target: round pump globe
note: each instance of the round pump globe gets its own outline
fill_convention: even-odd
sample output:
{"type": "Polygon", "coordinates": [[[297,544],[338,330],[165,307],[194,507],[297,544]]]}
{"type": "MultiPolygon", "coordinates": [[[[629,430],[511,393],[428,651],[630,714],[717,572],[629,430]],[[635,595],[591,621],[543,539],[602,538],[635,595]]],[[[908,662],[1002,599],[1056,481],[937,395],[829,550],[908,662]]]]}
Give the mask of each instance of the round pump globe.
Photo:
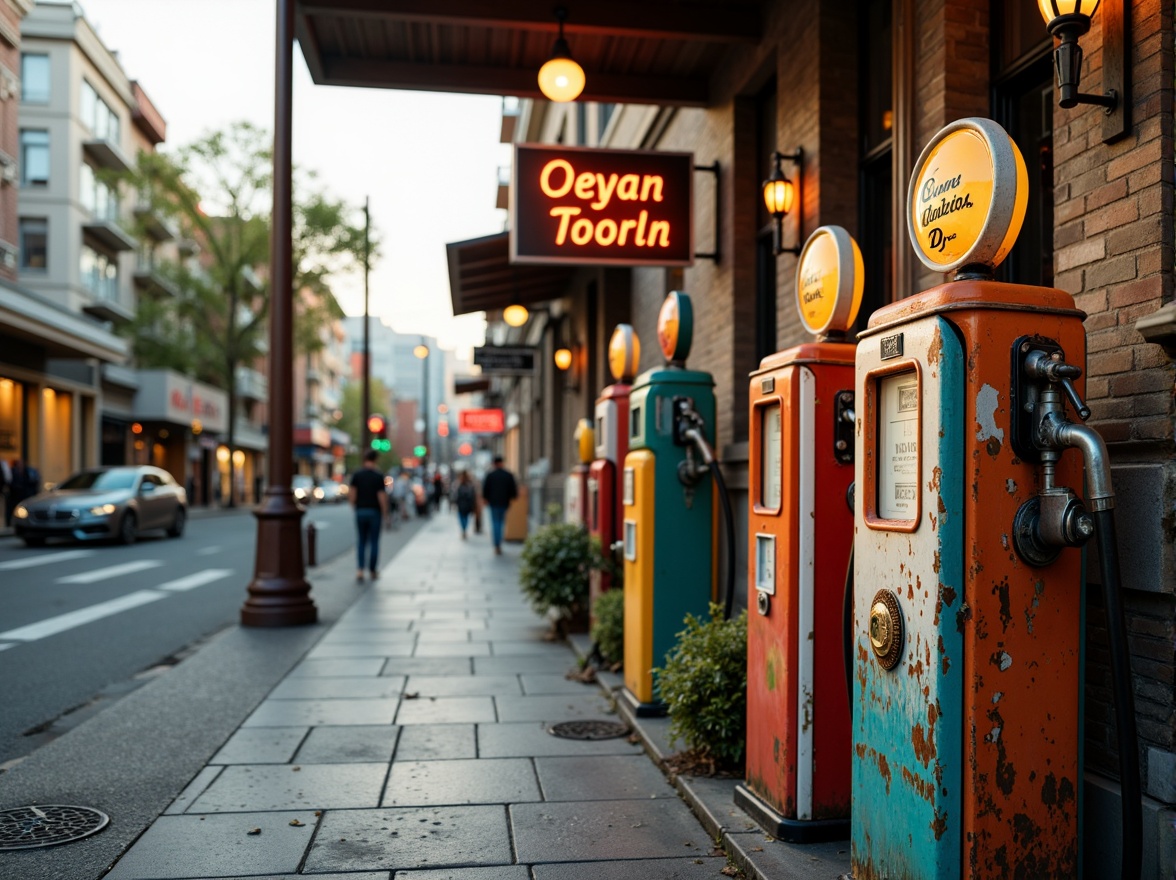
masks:
{"type": "Polygon", "coordinates": [[[585,74],[579,64],[566,55],[556,55],[547,61],[541,68],[538,74],[538,84],[543,95],[552,101],[561,103],[573,101],[582,93],[585,83],[585,74]]]}
{"type": "Polygon", "coordinates": [[[1092,19],[1099,5],[1099,0],[1037,0],[1039,10],[1047,26],[1051,24],[1057,18],[1062,16],[1080,14],[1092,19]]]}

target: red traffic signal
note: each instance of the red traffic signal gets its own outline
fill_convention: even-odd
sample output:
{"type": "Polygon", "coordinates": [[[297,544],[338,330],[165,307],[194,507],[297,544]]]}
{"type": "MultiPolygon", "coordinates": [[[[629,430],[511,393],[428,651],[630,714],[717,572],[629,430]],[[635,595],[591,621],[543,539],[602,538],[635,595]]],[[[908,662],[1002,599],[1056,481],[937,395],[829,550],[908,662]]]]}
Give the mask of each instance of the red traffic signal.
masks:
{"type": "Polygon", "coordinates": [[[382,415],[375,414],[368,416],[367,425],[369,433],[379,436],[385,433],[386,429],[386,421],[382,415]]]}

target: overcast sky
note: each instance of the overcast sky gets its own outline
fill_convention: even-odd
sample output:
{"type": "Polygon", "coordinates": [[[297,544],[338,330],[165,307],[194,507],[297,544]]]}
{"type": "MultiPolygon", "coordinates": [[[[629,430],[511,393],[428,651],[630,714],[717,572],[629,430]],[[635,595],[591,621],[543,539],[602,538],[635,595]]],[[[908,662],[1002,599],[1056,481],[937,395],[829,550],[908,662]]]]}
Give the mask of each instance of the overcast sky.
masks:
{"type": "MultiPolygon", "coordinates": [[[[500,98],[492,97],[315,86],[296,46],[294,86],[294,163],[316,172],[329,193],[362,207],[364,196],[370,196],[372,223],[382,241],[382,256],[370,275],[371,310],[401,331],[439,336],[442,346],[459,348],[480,343],[483,325],[479,317],[452,318],[444,243],[501,232],[505,213],[494,209],[498,165],[509,163],[509,147],[499,144],[500,98]]],[[[179,146],[241,118],[273,129],[275,2],[266,0],[81,0],[83,11],[109,49],[116,51],[128,76],[137,79],[168,122],[168,145],[179,146]]],[[[342,306],[348,314],[362,314],[362,278],[358,277],[336,290],[342,306]]]]}

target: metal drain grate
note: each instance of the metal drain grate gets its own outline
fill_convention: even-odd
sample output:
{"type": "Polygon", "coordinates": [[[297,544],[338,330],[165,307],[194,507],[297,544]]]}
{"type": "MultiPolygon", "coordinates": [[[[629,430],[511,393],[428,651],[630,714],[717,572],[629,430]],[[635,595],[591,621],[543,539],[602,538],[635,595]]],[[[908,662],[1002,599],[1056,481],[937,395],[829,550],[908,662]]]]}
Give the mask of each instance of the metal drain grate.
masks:
{"type": "Polygon", "coordinates": [[[563,738],[582,740],[598,740],[623,737],[629,733],[629,727],[622,723],[598,720],[565,721],[554,725],[547,730],[550,734],[563,738]]]}
{"type": "Polygon", "coordinates": [[[77,841],[101,830],[111,821],[107,815],[93,808],[67,805],[33,806],[0,810],[0,851],[40,848],[77,841]]]}

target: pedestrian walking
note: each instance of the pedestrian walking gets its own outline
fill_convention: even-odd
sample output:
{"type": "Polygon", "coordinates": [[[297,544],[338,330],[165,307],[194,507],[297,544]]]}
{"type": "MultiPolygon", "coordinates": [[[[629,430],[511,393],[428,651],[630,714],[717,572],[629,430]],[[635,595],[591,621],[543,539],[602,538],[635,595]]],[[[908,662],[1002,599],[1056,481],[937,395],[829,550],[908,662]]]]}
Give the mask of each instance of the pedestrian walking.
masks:
{"type": "Polygon", "coordinates": [[[388,501],[384,483],[384,476],[377,466],[378,452],[369,449],[365,454],[363,467],[354,473],[350,482],[349,500],[355,512],[357,535],[357,582],[364,582],[365,564],[372,580],[378,579],[378,557],[381,520],[387,515],[388,501]]]}
{"type": "Polygon", "coordinates": [[[503,466],[503,458],[499,455],[493,459],[493,468],[483,480],[482,496],[490,510],[491,515],[492,537],[495,555],[502,555],[501,545],[503,540],[505,518],[509,504],[519,495],[514,475],[503,466]]]}
{"type": "Polygon", "coordinates": [[[439,513],[444,492],[444,484],[442,476],[439,471],[434,473],[432,481],[432,501],[434,510],[439,513]]]}
{"type": "Polygon", "coordinates": [[[471,514],[473,513],[477,502],[477,493],[468,471],[461,471],[454,495],[454,501],[457,511],[462,540],[467,539],[467,531],[471,514]]]}

